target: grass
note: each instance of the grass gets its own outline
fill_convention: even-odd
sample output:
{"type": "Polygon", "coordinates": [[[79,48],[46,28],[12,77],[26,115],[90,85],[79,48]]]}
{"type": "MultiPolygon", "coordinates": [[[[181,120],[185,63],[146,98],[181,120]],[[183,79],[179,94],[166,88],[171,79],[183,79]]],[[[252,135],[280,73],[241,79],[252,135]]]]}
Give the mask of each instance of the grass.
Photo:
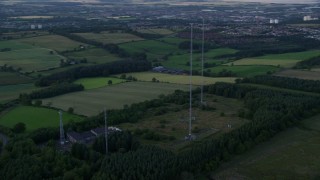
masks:
{"type": "Polygon", "coordinates": [[[20,84],[16,85],[10,85],[0,86],[0,103],[4,103],[18,98],[20,93],[27,93],[37,89],[33,84],[20,84]]]}
{"type": "MultiPolygon", "coordinates": [[[[153,78],[155,78],[161,82],[171,83],[178,84],[189,84],[189,76],[187,75],[174,75],[162,73],[146,72],[139,72],[137,73],[129,73],[125,75],[129,76],[131,76],[130,75],[136,78],[137,78],[138,81],[152,81],[153,78]]],[[[234,82],[236,78],[234,77],[209,77],[193,76],[192,79],[192,84],[197,85],[201,85],[203,81],[204,84],[213,84],[217,82],[225,82],[234,83],[234,82]]],[[[119,77],[120,77],[120,75],[116,75],[119,77]]]]}
{"type": "MultiPolygon", "coordinates": [[[[246,58],[232,62],[235,65],[270,65],[284,67],[292,67],[298,62],[314,57],[320,55],[320,50],[309,50],[311,51],[297,52],[293,53],[275,54],[268,55],[257,57],[250,58],[246,58]]],[[[229,66],[232,63],[228,63],[229,66]]]]}
{"type": "Polygon", "coordinates": [[[12,51],[17,50],[26,49],[30,49],[35,48],[31,45],[19,42],[15,40],[9,40],[7,41],[0,41],[0,49],[9,48],[11,48],[12,51]]]}
{"type": "MultiPolygon", "coordinates": [[[[238,100],[229,98],[225,98],[220,96],[205,94],[204,98],[208,105],[217,109],[209,111],[204,111],[196,107],[193,108],[193,116],[195,116],[195,119],[192,124],[193,126],[198,128],[199,132],[195,133],[198,142],[207,137],[227,132],[242,125],[247,122],[246,120],[241,118],[237,117],[238,110],[243,107],[243,103],[238,100]],[[228,123],[230,123],[233,128],[228,128],[228,123]],[[225,115],[223,116],[219,115],[223,112],[225,115]]],[[[136,123],[125,123],[118,125],[121,129],[134,131],[136,129],[148,129],[158,134],[175,137],[175,140],[171,141],[168,140],[164,141],[147,141],[142,138],[142,142],[160,145],[160,146],[168,148],[172,150],[177,150],[189,144],[188,142],[184,141],[184,137],[188,132],[188,121],[189,111],[186,107],[181,110],[176,112],[168,112],[164,114],[156,116],[152,115],[146,118],[142,119],[136,123]]],[[[178,107],[182,107],[183,105],[170,104],[165,107],[171,110],[178,107]]],[[[156,110],[152,108],[151,113],[154,113],[156,110]]],[[[145,113],[149,113],[151,112],[145,112],[145,113]]]]}
{"type": "Polygon", "coordinates": [[[148,29],[141,29],[137,31],[141,33],[151,34],[155,34],[166,35],[173,34],[174,32],[168,29],[160,28],[152,28],[148,29]]]}
{"type": "Polygon", "coordinates": [[[30,48],[26,49],[23,49],[4,52],[0,52],[0,64],[1,66],[5,64],[12,66],[16,68],[22,68],[22,71],[25,72],[37,71],[55,67],[59,67],[60,62],[61,61],[59,60],[64,58],[60,56],[55,53],[54,54],[50,54],[50,50],[41,48],[30,48]]]}
{"type": "Polygon", "coordinates": [[[121,109],[124,105],[128,105],[156,98],[161,94],[166,94],[173,93],[177,89],[188,90],[188,86],[184,85],[168,84],[161,83],[141,82],[129,82],[127,83],[123,83],[116,85],[104,87],[96,89],[88,90],[80,92],[72,93],[43,100],[43,104],[48,105],[66,110],[70,107],[74,107],[75,113],[88,116],[92,116],[97,114],[102,111],[105,106],[109,109],[121,109]]]}
{"type": "Polygon", "coordinates": [[[111,43],[116,44],[128,42],[139,41],[143,40],[143,39],[139,37],[132,34],[126,33],[112,33],[108,32],[104,31],[106,32],[96,33],[76,33],[76,35],[80,36],[86,39],[91,40],[97,41],[105,44],[109,44],[111,43]]]}
{"type": "Polygon", "coordinates": [[[88,63],[97,64],[107,63],[119,60],[121,58],[113,54],[112,54],[105,50],[100,48],[91,48],[83,51],[67,53],[66,56],[70,58],[77,59],[81,59],[86,58],[88,63]]]}
{"type": "MultiPolygon", "coordinates": [[[[190,62],[190,55],[191,54],[187,53],[186,54],[169,56],[168,60],[161,62],[163,66],[167,67],[172,68],[182,69],[189,70],[190,67],[186,64],[190,62]]],[[[232,54],[238,51],[228,48],[220,48],[218,49],[214,49],[209,51],[205,53],[204,58],[205,62],[208,63],[214,63],[218,64],[223,63],[215,58],[216,57],[221,55],[232,54]]],[[[201,53],[194,53],[193,56],[193,68],[196,70],[200,70],[201,68],[201,53]]]]}
{"type": "MultiPolygon", "coordinates": [[[[33,131],[40,128],[51,127],[59,127],[59,116],[57,110],[49,109],[40,107],[24,106],[19,106],[7,112],[0,116],[0,124],[7,127],[12,128],[13,128],[15,124],[21,122],[26,124],[26,131],[29,132],[33,131]]],[[[75,122],[83,120],[83,117],[81,117],[67,113],[63,113],[63,121],[65,125],[71,121],[75,122]]]]}
{"type": "Polygon", "coordinates": [[[39,47],[44,48],[52,49],[56,51],[59,51],[72,50],[75,48],[79,48],[80,45],[85,45],[85,44],[71,40],[65,37],[58,35],[44,35],[46,36],[42,36],[27,38],[16,40],[22,43],[28,44],[39,47]]]}
{"type": "Polygon", "coordinates": [[[218,66],[211,68],[207,68],[211,70],[211,72],[217,73],[222,71],[223,70],[231,71],[235,73],[236,73],[237,76],[244,77],[250,77],[258,75],[264,75],[268,73],[266,72],[275,72],[279,70],[279,68],[274,66],[260,66],[254,65],[248,66],[250,65],[244,66],[245,65],[234,66],[230,66],[220,65],[222,66],[218,66]]]}
{"type": "Polygon", "coordinates": [[[154,40],[144,40],[146,41],[141,41],[129,43],[120,44],[120,48],[122,48],[128,52],[131,53],[144,52],[147,54],[147,58],[150,60],[154,60],[162,58],[164,58],[162,57],[171,53],[186,53],[186,51],[184,50],[179,49],[177,45],[173,45],[154,40]]]}
{"type": "Polygon", "coordinates": [[[108,86],[108,81],[111,80],[113,85],[125,82],[126,80],[121,79],[117,78],[109,77],[99,77],[97,78],[85,78],[79,79],[74,82],[76,84],[82,84],[84,86],[85,90],[94,89],[102,87],[108,86]]]}
{"type": "Polygon", "coordinates": [[[225,164],[216,172],[212,174],[215,179],[236,179],[240,178],[249,179],[316,179],[320,177],[320,150],[319,152],[320,144],[320,120],[319,122],[320,115],[316,116],[303,121],[299,126],[288,129],[278,134],[267,142],[259,145],[245,154],[238,156],[230,162],[225,164]]]}
{"type": "Polygon", "coordinates": [[[280,76],[294,78],[304,79],[313,80],[320,80],[320,72],[318,71],[312,71],[302,70],[298,70],[286,69],[288,70],[281,71],[275,74],[276,76],[280,76]]]}
{"type": "Polygon", "coordinates": [[[32,82],[32,79],[30,78],[17,73],[9,72],[0,72],[0,85],[5,85],[20,84],[24,84],[32,82]]]}

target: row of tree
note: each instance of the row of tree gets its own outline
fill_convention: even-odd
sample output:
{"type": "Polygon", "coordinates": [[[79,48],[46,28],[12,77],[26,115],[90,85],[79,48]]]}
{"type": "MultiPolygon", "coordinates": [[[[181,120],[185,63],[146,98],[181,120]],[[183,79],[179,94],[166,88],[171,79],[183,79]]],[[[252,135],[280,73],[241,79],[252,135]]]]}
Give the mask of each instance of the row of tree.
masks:
{"type": "Polygon", "coordinates": [[[315,56],[317,57],[313,57],[303,61],[298,62],[295,66],[294,68],[299,69],[309,69],[315,66],[319,66],[320,64],[320,56],[315,56]]]}

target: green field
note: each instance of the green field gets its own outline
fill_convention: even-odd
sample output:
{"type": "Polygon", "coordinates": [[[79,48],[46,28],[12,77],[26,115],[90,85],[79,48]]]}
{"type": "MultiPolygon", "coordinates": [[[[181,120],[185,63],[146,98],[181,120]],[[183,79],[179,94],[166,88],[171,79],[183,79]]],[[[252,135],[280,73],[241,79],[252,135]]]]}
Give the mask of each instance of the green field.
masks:
{"type": "MultiPolygon", "coordinates": [[[[129,73],[125,75],[129,76],[131,76],[130,75],[136,78],[137,78],[138,81],[152,81],[153,78],[155,78],[161,82],[179,84],[189,84],[190,80],[188,75],[174,75],[162,73],[144,72],[140,72],[136,73],[129,73]]],[[[234,77],[209,77],[193,76],[192,79],[192,84],[197,85],[201,85],[202,83],[207,84],[213,84],[217,82],[225,82],[234,83],[236,78],[234,77]]],[[[117,75],[117,77],[120,77],[120,75],[117,75]]]]}
{"type": "Polygon", "coordinates": [[[320,120],[319,122],[320,116],[316,116],[305,120],[298,126],[286,130],[278,134],[267,142],[259,145],[245,154],[235,157],[232,161],[225,164],[217,171],[211,174],[213,179],[289,179],[319,179],[320,175],[320,120]]]}
{"type": "Polygon", "coordinates": [[[43,35],[47,35],[50,33],[46,31],[39,31],[35,30],[33,31],[26,31],[12,32],[0,34],[0,39],[9,39],[7,38],[13,39],[17,39],[30,37],[34,37],[43,35]]]}
{"type": "Polygon", "coordinates": [[[0,72],[0,86],[6,85],[19,84],[24,84],[32,82],[32,79],[30,78],[17,73],[9,72],[0,72]]]}
{"type": "Polygon", "coordinates": [[[88,63],[97,64],[107,63],[115,61],[122,59],[121,58],[113,54],[112,54],[105,50],[100,48],[91,48],[83,51],[73,52],[70,53],[66,53],[66,56],[69,58],[80,60],[84,58],[86,58],[88,63]]]}
{"type": "Polygon", "coordinates": [[[129,105],[133,103],[136,103],[156,98],[161,94],[166,94],[173,93],[177,89],[188,90],[188,86],[184,85],[180,85],[163,83],[139,82],[129,82],[111,86],[101,88],[72,93],[43,100],[45,105],[49,103],[54,107],[60,108],[66,110],[70,107],[74,107],[75,113],[90,116],[96,115],[100,112],[106,107],[108,109],[121,109],[125,104],[129,105]]]}
{"type": "Polygon", "coordinates": [[[111,43],[116,44],[128,42],[139,41],[143,40],[143,39],[139,37],[132,34],[126,33],[114,33],[106,32],[102,32],[100,33],[74,33],[77,35],[89,40],[92,40],[100,42],[105,44],[109,44],[111,43]]]}
{"type": "Polygon", "coordinates": [[[214,73],[218,73],[222,71],[223,70],[231,71],[235,73],[236,73],[237,76],[244,77],[250,77],[258,75],[264,75],[268,73],[266,72],[274,72],[278,71],[279,68],[274,66],[256,66],[258,65],[246,66],[242,65],[238,66],[230,66],[220,65],[222,66],[218,66],[211,68],[207,68],[209,69],[214,73]]]}
{"type": "MultiPolygon", "coordinates": [[[[168,60],[161,62],[163,66],[171,68],[175,68],[189,70],[190,67],[186,64],[190,62],[190,54],[188,53],[184,53],[186,54],[169,56],[168,60]]],[[[237,52],[237,51],[233,49],[227,48],[221,48],[217,49],[214,49],[209,51],[204,54],[204,62],[209,63],[214,63],[218,64],[223,63],[215,58],[216,57],[221,55],[232,54],[237,52]]],[[[194,53],[193,56],[193,67],[196,71],[197,70],[201,69],[201,53],[194,53]]]]}
{"type": "Polygon", "coordinates": [[[111,80],[113,85],[125,82],[127,81],[122,79],[110,77],[99,77],[97,78],[85,78],[79,79],[74,82],[76,84],[82,84],[86,90],[99,88],[102,87],[108,86],[108,81],[111,80]]]}
{"type": "Polygon", "coordinates": [[[163,38],[160,38],[159,41],[174,45],[178,45],[177,46],[182,42],[186,41],[190,41],[190,39],[186,39],[174,37],[167,37],[163,38]]]}
{"type": "Polygon", "coordinates": [[[37,47],[44,48],[52,49],[56,51],[74,50],[72,49],[77,48],[78,48],[82,45],[86,45],[86,44],[74,41],[62,36],[58,35],[45,35],[47,36],[42,36],[27,38],[16,40],[19,41],[19,42],[29,44],[37,47]]]}
{"type": "Polygon", "coordinates": [[[60,59],[64,59],[65,58],[60,56],[55,53],[54,54],[50,54],[51,50],[42,48],[29,48],[27,49],[22,49],[4,52],[0,52],[0,66],[2,66],[6,64],[15,68],[21,68],[23,72],[27,72],[43,70],[50,68],[57,67],[59,67],[60,61],[60,59]]]}
{"type": "Polygon", "coordinates": [[[320,50],[312,50],[308,51],[292,53],[276,54],[261,56],[259,57],[247,58],[239,60],[227,64],[229,65],[233,63],[235,65],[270,65],[284,67],[292,67],[298,62],[308,59],[312,57],[319,56],[320,54],[320,50]]]}
{"type": "MultiPolygon", "coordinates": [[[[20,122],[25,123],[27,132],[33,131],[39,128],[52,127],[59,127],[59,115],[57,111],[56,110],[44,108],[28,106],[19,106],[7,112],[0,116],[0,125],[2,125],[11,128],[16,124],[20,122]]],[[[71,121],[77,122],[83,120],[83,117],[76,116],[65,112],[64,114],[63,112],[63,122],[66,124],[71,121]]]]}
{"type": "Polygon", "coordinates": [[[177,45],[173,45],[154,40],[144,40],[146,41],[141,41],[129,43],[120,44],[120,48],[122,48],[128,52],[131,53],[144,52],[146,53],[149,60],[153,60],[161,58],[165,55],[172,53],[186,53],[187,51],[179,49],[177,45]]]}
{"type": "Polygon", "coordinates": [[[31,45],[27,44],[18,42],[19,41],[13,40],[9,40],[7,41],[0,41],[0,49],[9,48],[11,48],[12,51],[17,50],[26,49],[30,49],[35,48],[31,45]]]}
{"type": "Polygon", "coordinates": [[[138,32],[142,33],[151,34],[155,34],[166,35],[173,34],[174,32],[168,29],[160,28],[151,28],[149,29],[139,29],[138,32]]]}
{"type": "MultiPolygon", "coordinates": [[[[243,102],[235,99],[227,98],[222,97],[213,95],[205,94],[204,99],[209,106],[217,109],[210,111],[204,111],[196,107],[193,108],[193,115],[195,119],[192,124],[194,128],[196,127],[200,130],[196,134],[197,137],[196,142],[200,141],[204,138],[214,135],[218,135],[229,131],[235,128],[239,127],[248,121],[244,119],[237,117],[238,110],[243,108],[243,102]],[[233,125],[231,129],[226,126],[229,124],[233,125]],[[219,115],[222,113],[226,114],[223,116],[219,115]]],[[[124,123],[117,126],[124,130],[129,130],[134,132],[135,129],[148,129],[158,134],[175,137],[175,141],[148,141],[147,144],[158,144],[164,147],[168,148],[172,150],[177,150],[189,144],[189,142],[184,140],[185,135],[187,135],[188,131],[188,122],[189,111],[187,106],[179,111],[175,112],[168,112],[164,114],[155,116],[154,115],[140,120],[136,123],[124,123]]],[[[176,108],[180,108],[184,105],[169,104],[165,107],[171,110],[176,108]]],[[[151,113],[157,112],[157,109],[151,109],[151,113]]],[[[149,111],[146,112],[148,116],[149,111]]],[[[145,141],[142,137],[142,141],[145,141]]]]}
{"type": "Polygon", "coordinates": [[[318,71],[299,70],[287,69],[288,70],[281,71],[273,75],[279,76],[293,78],[305,79],[310,80],[320,80],[320,72],[318,71]]]}
{"type": "Polygon", "coordinates": [[[0,86],[0,103],[4,103],[18,98],[20,93],[27,93],[37,89],[39,89],[34,86],[34,84],[20,84],[16,85],[6,85],[0,86]]]}

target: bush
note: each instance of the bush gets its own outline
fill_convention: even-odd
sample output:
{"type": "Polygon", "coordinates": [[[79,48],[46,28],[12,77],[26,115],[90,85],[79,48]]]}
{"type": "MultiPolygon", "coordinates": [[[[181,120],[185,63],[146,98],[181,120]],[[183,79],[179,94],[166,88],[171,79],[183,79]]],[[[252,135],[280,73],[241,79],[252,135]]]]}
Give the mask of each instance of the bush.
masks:
{"type": "Polygon", "coordinates": [[[26,125],[24,123],[21,122],[17,123],[15,126],[14,124],[13,131],[16,133],[21,133],[25,131],[26,129],[26,125]]]}

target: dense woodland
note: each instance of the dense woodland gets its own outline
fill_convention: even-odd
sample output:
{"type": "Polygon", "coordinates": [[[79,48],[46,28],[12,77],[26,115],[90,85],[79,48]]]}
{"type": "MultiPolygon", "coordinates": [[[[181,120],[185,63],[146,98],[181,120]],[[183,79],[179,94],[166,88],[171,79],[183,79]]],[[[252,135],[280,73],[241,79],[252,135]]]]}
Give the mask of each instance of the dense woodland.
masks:
{"type": "MultiPolygon", "coordinates": [[[[158,147],[139,145],[139,143],[133,143],[130,133],[118,137],[128,140],[117,148],[107,156],[103,155],[103,142],[98,138],[94,145],[88,147],[84,145],[75,144],[69,154],[57,151],[46,137],[39,141],[39,139],[13,138],[8,145],[4,148],[3,153],[0,157],[0,175],[6,179],[22,178],[27,179],[59,178],[72,179],[76,177],[82,178],[105,179],[171,179],[178,178],[183,171],[195,172],[200,171],[211,171],[217,168],[222,162],[227,161],[235,155],[243,153],[257,144],[267,140],[279,132],[297,123],[303,119],[319,112],[320,100],[314,96],[260,88],[244,84],[217,83],[204,88],[207,93],[219,95],[228,98],[236,98],[244,101],[247,110],[241,110],[238,116],[248,118],[250,122],[237,129],[218,137],[205,140],[200,144],[195,144],[177,154],[158,147]],[[48,146],[44,148],[37,147],[34,142],[48,142],[48,146]]],[[[109,111],[111,124],[115,124],[127,121],[133,122],[141,119],[144,111],[157,107],[165,106],[168,102],[180,104],[187,104],[186,97],[187,93],[178,91],[171,95],[162,96],[158,99],[129,106],[122,110],[109,111]]],[[[93,126],[103,125],[103,116],[99,115],[93,119],[72,125],[66,128],[75,128],[79,130],[85,130],[93,126]]],[[[48,129],[44,129],[33,132],[29,137],[34,138],[36,133],[40,134],[48,129]]],[[[58,137],[58,129],[51,131],[52,135],[58,137]]],[[[298,80],[292,78],[293,84],[298,84],[298,80]]],[[[122,140],[117,140],[121,145],[122,140]]],[[[195,91],[195,95],[199,92],[195,91]]]]}
{"type": "Polygon", "coordinates": [[[316,57],[310,58],[308,59],[297,63],[294,68],[299,69],[309,69],[315,66],[319,66],[320,64],[320,56],[318,56],[316,57]]]}

